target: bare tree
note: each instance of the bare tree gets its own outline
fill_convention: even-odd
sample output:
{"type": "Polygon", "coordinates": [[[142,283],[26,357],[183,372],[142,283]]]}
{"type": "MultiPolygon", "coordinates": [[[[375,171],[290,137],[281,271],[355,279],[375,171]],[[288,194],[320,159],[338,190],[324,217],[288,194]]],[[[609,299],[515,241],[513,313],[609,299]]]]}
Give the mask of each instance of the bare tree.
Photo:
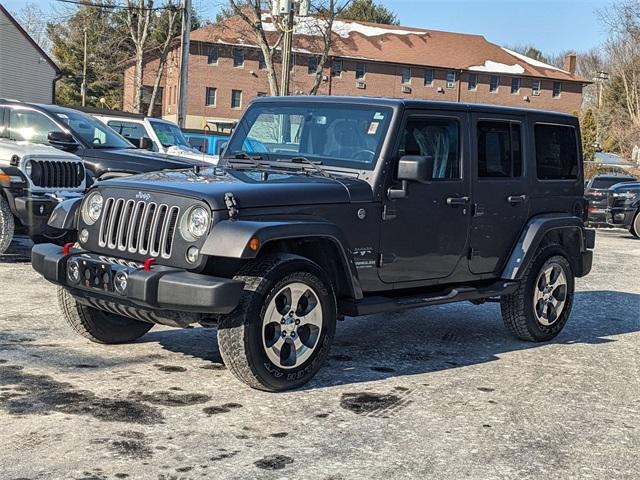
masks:
{"type": "Polygon", "coordinates": [[[143,63],[145,51],[149,37],[154,0],[126,0],[125,19],[134,48],[135,60],[134,93],[133,111],[137,113],[141,113],[143,93],[143,63]]]}
{"type": "Polygon", "coordinates": [[[31,37],[45,52],[49,53],[51,48],[51,42],[47,33],[47,29],[48,15],[35,3],[27,2],[15,15],[15,17],[22,27],[31,37]]]}

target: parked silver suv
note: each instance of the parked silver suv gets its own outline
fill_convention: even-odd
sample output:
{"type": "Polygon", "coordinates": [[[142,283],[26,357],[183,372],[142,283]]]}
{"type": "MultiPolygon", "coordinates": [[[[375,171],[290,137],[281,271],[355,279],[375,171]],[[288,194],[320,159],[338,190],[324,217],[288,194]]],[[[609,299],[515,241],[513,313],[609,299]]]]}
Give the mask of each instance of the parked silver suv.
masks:
{"type": "Polygon", "coordinates": [[[0,254],[4,253],[11,243],[16,226],[24,228],[34,241],[46,240],[55,242],[62,241],[66,232],[54,230],[46,224],[54,208],[63,200],[82,196],[86,188],[86,178],[85,169],[80,158],[73,154],[49,146],[23,141],[17,141],[0,138],[0,254]]]}

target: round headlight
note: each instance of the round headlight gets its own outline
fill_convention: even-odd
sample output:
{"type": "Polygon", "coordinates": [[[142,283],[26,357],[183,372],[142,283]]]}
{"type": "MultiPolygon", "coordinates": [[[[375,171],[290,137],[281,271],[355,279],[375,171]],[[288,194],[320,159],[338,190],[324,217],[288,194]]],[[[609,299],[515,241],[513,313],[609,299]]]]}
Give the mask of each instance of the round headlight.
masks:
{"type": "Polygon", "coordinates": [[[210,220],[210,214],[204,207],[195,207],[189,212],[186,224],[188,234],[195,239],[200,238],[206,234],[209,228],[210,220]]]}
{"type": "Polygon", "coordinates": [[[92,192],[86,200],[83,206],[82,213],[83,219],[86,224],[91,225],[95,223],[99,219],[102,212],[104,201],[102,195],[98,192],[92,192]]]}
{"type": "Polygon", "coordinates": [[[25,172],[28,177],[31,177],[32,173],[32,164],[30,160],[27,160],[27,161],[24,166],[24,168],[25,172]]]}

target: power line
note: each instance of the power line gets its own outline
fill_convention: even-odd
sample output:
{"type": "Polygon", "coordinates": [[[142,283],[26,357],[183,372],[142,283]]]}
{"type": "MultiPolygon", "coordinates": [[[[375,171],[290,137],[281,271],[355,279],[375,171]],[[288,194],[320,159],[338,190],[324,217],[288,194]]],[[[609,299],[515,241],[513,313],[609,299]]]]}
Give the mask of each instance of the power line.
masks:
{"type": "Polygon", "coordinates": [[[145,7],[140,7],[127,5],[109,4],[96,4],[88,2],[73,0],[54,0],[61,3],[65,3],[95,8],[104,9],[113,9],[147,11],[155,11],[175,9],[181,8],[179,6],[170,4],[166,6],[149,8],[145,7]]]}

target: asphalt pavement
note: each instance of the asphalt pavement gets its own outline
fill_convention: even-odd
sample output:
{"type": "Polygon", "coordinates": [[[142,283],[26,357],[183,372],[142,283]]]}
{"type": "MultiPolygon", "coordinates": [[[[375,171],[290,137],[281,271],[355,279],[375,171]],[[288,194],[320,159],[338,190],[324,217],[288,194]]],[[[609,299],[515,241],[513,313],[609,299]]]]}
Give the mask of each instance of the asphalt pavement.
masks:
{"type": "Polygon", "coordinates": [[[340,321],[329,362],[303,390],[277,394],[254,391],[235,380],[224,367],[216,343],[216,329],[179,330],[157,327],[133,345],[99,346],[75,335],[64,325],[55,300],[55,288],[39,277],[28,263],[29,242],[21,240],[0,261],[0,479],[144,479],[163,480],[212,479],[308,479],[331,480],[372,479],[639,479],[640,472],[640,242],[622,230],[599,230],[593,272],[579,281],[573,313],[565,330],[551,343],[533,344],[512,339],[502,324],[498,305],[463,303],[340,321]]]}

